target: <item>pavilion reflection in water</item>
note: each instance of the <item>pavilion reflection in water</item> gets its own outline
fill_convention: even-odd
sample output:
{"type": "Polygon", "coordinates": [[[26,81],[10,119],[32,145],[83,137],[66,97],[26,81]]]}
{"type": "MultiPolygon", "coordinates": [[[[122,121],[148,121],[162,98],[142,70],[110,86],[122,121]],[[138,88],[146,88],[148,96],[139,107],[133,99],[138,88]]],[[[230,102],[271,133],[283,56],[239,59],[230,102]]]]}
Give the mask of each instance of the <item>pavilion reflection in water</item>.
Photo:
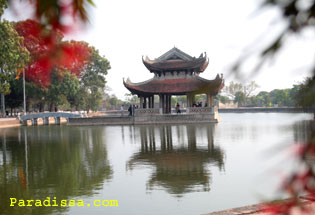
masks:
{"type": "Polygon", "coordinates": [[[219,146],[215,146],[213,135],[215,124],[207,124],[203,125],[167,126],[156,127],[152,126],[147,127],[143,126],[139,126],[140,132],[141,150],[132,156],[128,163],[129,170],[142,167],[145,165],[155,166],[155,170],[147,183],[147,190],[161,189],[165,189],[168,193],[180,196],[185,193],[192,192],[206,192],[210,191],[211,175],[210,166],[214,166],[218,167],[220,171],[224,170],[224,152],[219,146]]]}

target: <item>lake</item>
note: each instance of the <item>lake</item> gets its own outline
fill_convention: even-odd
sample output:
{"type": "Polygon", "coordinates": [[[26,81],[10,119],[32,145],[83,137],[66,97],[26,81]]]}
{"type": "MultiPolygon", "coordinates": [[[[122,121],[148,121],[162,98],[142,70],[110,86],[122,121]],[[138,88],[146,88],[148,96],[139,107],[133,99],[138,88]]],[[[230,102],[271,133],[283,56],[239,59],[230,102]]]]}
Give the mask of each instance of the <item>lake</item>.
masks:
{"type": "Polygon", "coordinates": [[[198,124],[154,126],[66,126],[34,126],[0,129],[0,214],[12,215],[19,214],[65,214],[69,215],[90,214],[136,214],[200,214],[257,203],[279,197],[285,197],[276,190],[283,177],[293,169],[295,160],[291,148],[308,137],[305,128],[312,114],[282,113],[223,113],[219,116],[223,119],[217,124],[202,123],[198,124]],[[59,206],[39,207],[32,206],[10,207],[11,197],[20,200],[44,200],[48,197],[56,201],[59,206]],[[113,207],[95,206],[95,199],[98,205],[104,200],[117,200],[118,206],[113,207]],[[83,202],[84,206],[60,206],[61,200],[83,202]]]}

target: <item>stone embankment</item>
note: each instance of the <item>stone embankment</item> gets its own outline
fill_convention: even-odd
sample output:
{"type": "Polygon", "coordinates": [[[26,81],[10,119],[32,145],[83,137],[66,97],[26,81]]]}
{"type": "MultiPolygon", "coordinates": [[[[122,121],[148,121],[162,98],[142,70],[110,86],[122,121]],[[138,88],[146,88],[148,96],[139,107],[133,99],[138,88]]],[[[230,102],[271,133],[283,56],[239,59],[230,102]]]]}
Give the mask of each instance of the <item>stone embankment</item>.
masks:
{"type": "Polygon", "coordinates": [[[211,122],[215,123],[219,121],[212,116],[214,115],[206,114],[170,114],[166,115],[146,115],[134,117],[124,116],[111,116],[97,117],[75,118],[70,118],[68,124],[71,125],[129,125],[152,124],[169,124],[202,123],[211,122]]]}

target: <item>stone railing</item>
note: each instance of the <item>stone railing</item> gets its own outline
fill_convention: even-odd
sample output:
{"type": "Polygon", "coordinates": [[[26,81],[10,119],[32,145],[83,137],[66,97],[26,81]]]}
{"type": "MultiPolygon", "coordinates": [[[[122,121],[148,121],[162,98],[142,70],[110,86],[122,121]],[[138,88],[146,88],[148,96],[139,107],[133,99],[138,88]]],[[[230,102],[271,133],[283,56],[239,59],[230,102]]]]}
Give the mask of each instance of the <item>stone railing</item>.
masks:
{"type": "Polygon", "coordinates": [[[160,114],[160,108],[149,108],[147,109],[135,109],[135,116],[144,115],[155,115],[160,114]]]}
{"type": "Polygon", "coordinates": [[[55,118],[55,124],[60,124],[60,118],[66,118],[68,122],[69,118],[77,118],[82,116],[79,114],[70,113],[66,112],[42,112],[40,113],[30,114],[24,115],[20,117],[20,121],[23,125],[27,125],[27,120],[31,120],[32,121],[32,125],[37,125],[38,123],[38,119],[41,118],[43,119],[43,123],[44,125],[48,125],[49,123],[49,119],[50,117],[55,118]]]}
{"type": "Polygon", "coordinates": [[[205,114],[214,113],[216,107],[210,108],[212,107],[187,107],[186,109],[186,113],[189,114],[203,114],[203,113],[205,114]]]}

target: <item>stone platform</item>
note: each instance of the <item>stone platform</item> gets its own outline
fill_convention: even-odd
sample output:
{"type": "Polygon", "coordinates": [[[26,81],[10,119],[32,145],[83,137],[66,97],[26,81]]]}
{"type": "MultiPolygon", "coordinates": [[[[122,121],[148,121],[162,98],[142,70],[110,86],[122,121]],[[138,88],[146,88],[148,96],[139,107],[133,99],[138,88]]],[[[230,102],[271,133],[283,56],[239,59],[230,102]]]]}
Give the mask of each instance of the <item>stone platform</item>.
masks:
{"type": "Polygon", "coordinates": [[[68,124],[69,125],[130,125],[151,124],[176,124],[199,123],[206,123],[208,122],[215,123],[219,122],[217,118],[215,118],[215,114],[160,114],[150,115],[133,116],[135,117],[129,116],[107,116],[97,117],[75,118],[70,118],[68,124]]]}

